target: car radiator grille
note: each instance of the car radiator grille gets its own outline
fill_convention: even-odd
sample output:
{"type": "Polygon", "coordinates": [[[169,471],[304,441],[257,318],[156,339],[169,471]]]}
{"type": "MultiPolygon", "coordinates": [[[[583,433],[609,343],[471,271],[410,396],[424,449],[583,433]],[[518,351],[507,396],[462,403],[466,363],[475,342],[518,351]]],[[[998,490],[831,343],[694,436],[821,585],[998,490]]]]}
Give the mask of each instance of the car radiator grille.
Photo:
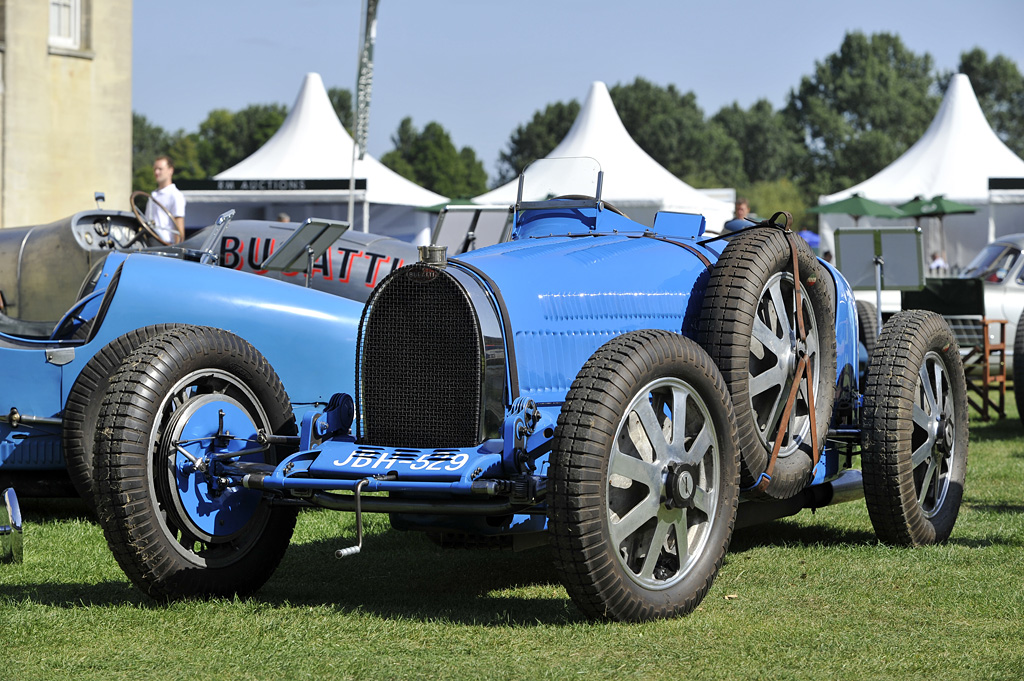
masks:
{"type": "Polygon", "coordinates": [[[414,264],[397,271],[382,282],[368,301],[360,326],[359,358],[357,364],[360,395],[360,430],[362,443],[372,445],[418,448],[473,446],[481,441],[481,403],[483,355],[478,321],[469,298],[462,286],[443,270],[422,264],[414,264]]]}

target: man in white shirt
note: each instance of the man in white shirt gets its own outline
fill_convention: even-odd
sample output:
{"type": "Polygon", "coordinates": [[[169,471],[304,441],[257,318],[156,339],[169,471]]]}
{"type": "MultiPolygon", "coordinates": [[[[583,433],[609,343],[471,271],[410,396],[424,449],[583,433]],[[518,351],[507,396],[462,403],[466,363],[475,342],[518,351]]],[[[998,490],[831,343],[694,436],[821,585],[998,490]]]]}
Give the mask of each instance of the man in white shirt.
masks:
{"type": "Polygon", "coordinates": [[[184,240],[184,220],[186,201],[184,196],[173,183],[174,165],[169,156],[158,156],[153,163],[154,176],[158,188],[150,194],[153,200],[148,201],[145,212],[146,218],[154,223],[156,232],[161,239],[170,245],[184,240]],[[161,210],[161,206],[166,210],[161,210]]]}

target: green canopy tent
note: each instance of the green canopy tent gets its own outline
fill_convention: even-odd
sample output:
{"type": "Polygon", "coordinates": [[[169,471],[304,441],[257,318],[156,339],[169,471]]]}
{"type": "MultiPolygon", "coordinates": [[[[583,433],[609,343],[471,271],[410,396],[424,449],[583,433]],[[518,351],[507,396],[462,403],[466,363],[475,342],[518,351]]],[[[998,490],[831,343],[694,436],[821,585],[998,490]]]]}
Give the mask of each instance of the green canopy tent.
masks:
{"type": "Polygon", "coordinates": [[[898,209],[891,206],[873,201],[858,194],[854,194],[848,198],[829,204],[820,205],[809,208],[808,212],[817,213],[846,214],[854,217],[854,225],[857,226],[860,217],[897,218],[905,217],[905,213],[898,209]]]}
{"type": "Polygon", "coordinates": [[[911,201],[898,207],[906,216],[914,217],[918,225],[921,217],[933,217],[938,219],[940,240],[943,257],[945,257],[946,243],[942,217],[949,214],[965,214],[974,213],[978,210],[973,206],[946,199],[944,195],[939,195],[927,200],[918,195],[911,201]]]}

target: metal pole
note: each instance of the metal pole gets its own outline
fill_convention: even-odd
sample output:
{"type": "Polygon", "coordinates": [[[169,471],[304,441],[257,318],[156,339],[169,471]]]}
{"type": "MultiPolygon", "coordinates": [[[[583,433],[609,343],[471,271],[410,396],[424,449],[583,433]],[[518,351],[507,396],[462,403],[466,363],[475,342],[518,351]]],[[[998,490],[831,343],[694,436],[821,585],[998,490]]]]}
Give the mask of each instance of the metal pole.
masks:
{"type": "Polygon", "coordinates": [[[882,285],[881,283],[882,269],[884,262],[881,256],[874,257],[875,269],[876,299],[876,313],[877,329],[880,331],[882,327],[882,285]]]}

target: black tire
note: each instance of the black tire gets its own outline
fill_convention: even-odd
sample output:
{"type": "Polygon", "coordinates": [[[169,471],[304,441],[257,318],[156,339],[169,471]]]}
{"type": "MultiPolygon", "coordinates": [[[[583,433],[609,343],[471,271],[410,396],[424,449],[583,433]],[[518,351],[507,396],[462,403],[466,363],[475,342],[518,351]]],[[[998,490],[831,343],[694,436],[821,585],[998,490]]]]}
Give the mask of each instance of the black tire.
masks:
{"type": "MultiPolygon", "coordinates": [[[[93,459],[94,441],[100,409],[112,375],[121,364],[125,357],[147,340],[176,326],[169,323],[140,328],[123,335],[106,345],[89,360],[73,384],[64,408],[62,419],[62,448],[71,480],[77,492],[92,510],[96,508],[95,491],[93,483],[93,459]]],[[[92,319],[87,324],[91,326],[92,319]]]]}
{"type": "Polygon", "coordinates": [[[722,377],[705,352],[691,340],[670,332],[649,330],[627,333],[604,344],[580,370],[566,398],[556,429],[549,473],[548,518],[557,571],[572,599],[588,617],[627,621],[679,616],[692,611],[704,598],[721,566],[731,538],[738,500],[738,446],[732,408],[722,377]],[[676,398],[684,395],[683,448],[666,442],[661,432],[674,429],[676,398]],[[633,513],[647,520],[618,538],[617,519],[633,513]],[[681,560],[677,546],[678,527],[685,527],[689,552],[681,560]],[[644,436],[642,418],[653,424],[657,437],[644,436]],[[687,461],[685,447],[703,450],[699,459],[687,461]],[[702,439],[703,445],[688,441],[691,434],[702,439]],[[657,557],[649,549],[659,543],[657,557]]]}
{"type": "MultiPolygon", "coordinates": [[[[218,431],[216,411],[226,412],[224,430],[252,439],[258,427],[277,434],[295,434],[295,423],[286,392],[272,367],[249,343],[224,330],[184,325],[157,335],[129,355],[112,378],[100,413],[95,462],[98,516],[108,543],[122,569],[137,586],[156,599],[246,595],[262,586],[278,565],[288,545],[296,520],[296,509],[270,505],[262,493],[236,485],[212,494],[209,481],[173,449],[176,441],[202,457],[202,439],[218,431]]],[[[287,452],[271,449],[246,459],[275,463],[287,452]]],[[[236,441],[238,449],[252,445],[236,441]]]]}
{"type": "Polygon", "coordinates": [[[914,310],[900,312],[885,323],[869,368],[864,396],[862,458],[865,499],[873,527],[882,542],[903,546],[925,545],[947,540],[957,518],[963,494],[968,450],[967,390],[957,341],[945,321],[936,313],[914,310]]]}
{"type": "MultiPolygon", "coordinates": [[[[810,433],[810,412],[805,386],[801,386],[771,479],[763,492],[752,489],[766,472],[796,368],[794,347],[789,338],[789,329],[796,329],[791,243],[780,229],[765,228],[742,232],[733,237],[712,269],[701,312],[697,338],[722,372],[734,404],[741,452],[741,487],[753,496],[782,499],[792,497],[810,481],[814,462],[810,433]]],[[[828,275],[822,274],[816,257],[804,241],[796,238],[807,341],[807,352],[811,360],[818,448],[823,447],[832,414],[836,382],[835,305],[828,275]]]]}
{"type": "Polygon", "coordinates": [[[1015,401],[1022,424],[1024,424],[1024,313],[1023,311],[1018,321],[1015,333],[1012,370],[1013,388],[1015,401]]]}
{"type": "Polygon", "coordinates": [[[857,300],[856,304],[859,334],[859,341],[865,346],[869,359],[872,355],[877,344],[879,328],[878,330],[877,309],[872,303],[865,301],[857,300]]]}

